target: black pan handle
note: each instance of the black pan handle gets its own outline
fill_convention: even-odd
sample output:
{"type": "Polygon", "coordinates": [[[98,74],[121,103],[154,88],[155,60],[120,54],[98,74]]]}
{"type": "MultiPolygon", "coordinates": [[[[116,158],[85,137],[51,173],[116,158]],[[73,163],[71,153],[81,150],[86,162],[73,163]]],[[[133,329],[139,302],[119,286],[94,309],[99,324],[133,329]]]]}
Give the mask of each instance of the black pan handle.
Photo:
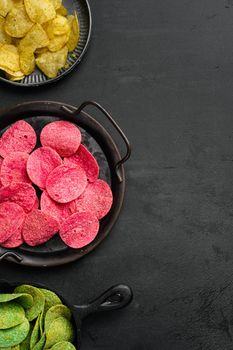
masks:
{"type": "MultiPolygon", "coordinates": [[[[126,146],[126,154],[115,166],[115,171],[119,181],[120,183],[123,180],[120,172],[120,168],[129,158],[131,154],[131,146],[128,139],[122,130],[110,114],[110,113],[105,110],[100,104],[94,101],[86,101],[80,105],[78,109],[77,109],[72,113],[77,114],[77,115],[81,113],[86,106],[91,105],[95,107],[101,111],[107,118],[111,123],[120,135],[122,138],[126,146]]],[[[63,108],[66,109],[65,105],[63,108]]]]}
{"type": "Polygon", "coordinates": [[[116,285],[111,288],[104,293],[99,297],[92,302],[86,305],[74,305],[74,307],[78,313],[78,315],[81,320],[94,313],[105,311],[115,310],[120,309],[128,305],[132,301],[133,295],[131,288],[125,285],[116,285]]]}
{"type": "Polygon", "coordinates": [[[2,252],[0,252],[0,262],[9,257],[15,260],[20,263],[21,263],[23,259],[20,255],[16,253],[11,251],[6,251],[6,250],[2,252]]]}

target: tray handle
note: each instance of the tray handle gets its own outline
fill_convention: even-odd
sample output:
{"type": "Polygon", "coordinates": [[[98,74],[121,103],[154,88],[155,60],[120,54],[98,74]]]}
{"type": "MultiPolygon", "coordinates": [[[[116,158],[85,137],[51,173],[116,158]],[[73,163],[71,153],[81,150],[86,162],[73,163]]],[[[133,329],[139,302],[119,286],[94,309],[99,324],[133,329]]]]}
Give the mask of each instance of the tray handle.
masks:
{"type": "Polygon", "coordinates": [[[0,262],[9,257],[10,257],[18,262],[22,262],[23,260],[23,258],[18,254],[12,251],[5,251],[1,253],[0,254],[0,262]]]}
{"type": "MultiPolygon", "coordinates": [[[[91,105],[95,107],[103,113],[121,136],[126,146],[126,153],[124,157],[115,165],[115,171],[118,178],[119,182],[123,181],[120,171],[120,167],[128,160],[131,154],[131,146],[128,139],[122,130],[110,114],[110,113],[105,110],[100,104],[94,101],[87,101],[83,103],[73,112],[73,113],[78,115],[87,106],[91,105]]],[[[65,105],[63,108],[66,109],[65,105]]]]}
{"type": "Polygon", "coordinates": [[[118,285],[114,286],[105,292],[99,297],[90,303],[86,305],[74,305],[75,310],[78,312],[78,315],[81,320],[94,313],[105,311],[108,311],[120,309],[128,305],[132,301],[133,297],[133,293],[130,287],[123,285],[118,285]]]}

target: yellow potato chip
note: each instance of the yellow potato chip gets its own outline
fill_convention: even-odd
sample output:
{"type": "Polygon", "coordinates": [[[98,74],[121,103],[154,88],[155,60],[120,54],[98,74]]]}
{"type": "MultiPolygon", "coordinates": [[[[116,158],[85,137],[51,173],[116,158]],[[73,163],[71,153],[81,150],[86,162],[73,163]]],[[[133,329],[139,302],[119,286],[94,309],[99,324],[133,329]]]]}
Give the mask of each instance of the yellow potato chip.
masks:
{"type": "Polygon", "coordinates": [[[63,16],[59,15],[58,14],[55,18],[48,23],[47,30],[48,35],[51,39],[54,35],[61,35],[66,34],[70,32],[70,27],[67,18],[63,16]]]}
{"type": "Polygon", "coordinates": [[[17,72],[12,72],[12,74],[8,73],[10,72],[6,73],[6,77],[11,80],[14,81],[22,80],[25,76],[23,73],[24,72],[19,71],[17,72]]]}
{"type": "Polygon", "coordinates": [[[67,58],[68,52],[68,48],[65,46],[60,50],[56,52],[49,52],[41,54],[36,60],[36,63],[39,68],[47,77],[51,78],[55,78],[57,75],[59,70],[65,66],[67,58]]]}
{"type": "Polygon", "coordinates": [[[36,49],[35,53],[36,55],[40,55],[41,54],[49,51],[47,47],[42,47],[44,48],[40,48],[36,49]]]}
{"type": "Polygon", "coordinates": [[[1,69],[7,72],[11,71],[14,72],[20,71],[19,58],[19,54],[18,50],[15,46],[7,44],[6,44],[0,47],[0,69],[1,69]]]}
{"type": "Polygon", "coordinates": [[[12,0],[0,0],[0,15],[4,17],[6,16],[13,6],[12,0]]]}
{"type": "Polygon", "coordinates": [[[80,28],[78,18],[76,13],[75,11],[74,16],[68,16],[68,21],[71,29],[68,42],[67,45],[70,53],[71,52],[77,47],[79,41],[80,35],[80,28]]]}
{"type": "Polygon", "coordinates": [[[53,39],[51,39],[49,43],[48,48],[51,52],[55,52],[60,50],[65,46],[69,39],[69,34],[63,34],[65,35],[54,36],[53,39]]]}
{"type": "Polygon", "coordinates": [[[24,51],[26,47],[27,48],[30,48],[33,53],[37,48],[41,48],[46,46],[49,44],[49,40],[47,35],[45,31],[40,24],[35,24],[21,41],[20,40],[19,49],[20,51],[24,51]]]}
{"type": "Polygon", "coordinates": [[[21,38],[11,38],[12,42],[12,46],[13,44],[14,46],[18,47],[21,40],[21,38]]]}
{"type": "Polygon", "coordinates": [[[16,6],[22,7],[20,6],[24,6],[24,0],[11,0],[13,4],[14,8],[16,6]]]}
{"type": "Polygon", "coordinates": [[[56,17],[56,12],[53,3],[49,0],[24,0],[25,7],[28,15],[31,21],[37,23],[42,24],[56,17]]]}
{"type": "Polygon", "coordinates": [[[17,6],[12,9],[8,14],[5,21],[5,30],[7,34],[11,36],[16,38],[20,38],[24,37],[31,28],[32,28],[33,24],[29,18],[26,11],[24,6],[17,6]]]}
{"type": "Polygon", "coordinates": [[[11,38],[5,31],[4,24],[5,26],[5,18],[4,18],[0,16],[0,45],[5,44],[11,44],[12,39],[11,38]]]}
{"type": "Polygon", "coordinates": [[[61,5],[57,10],[57,12],[56,10],[57,14],[64,16],[67,16],[67,9],[63,6],[65,5],[61,5]]]}
{"type": "Polygon", "coordinates": [[[54,7],[56,10],[60,8],[62,4],[62,0],[51,0],[52,4],[53,2],[54,7]]]}
{"type": "Polygon", "coordinates": [[[20,53],[19,59],[20,63],[20,68],[23,73],[23,74],[28,75],[32,73],[35,69],[35,59],[34,54],[32,50],[28,49],[29,50],[24,50],[21,52],[20,53]]]}

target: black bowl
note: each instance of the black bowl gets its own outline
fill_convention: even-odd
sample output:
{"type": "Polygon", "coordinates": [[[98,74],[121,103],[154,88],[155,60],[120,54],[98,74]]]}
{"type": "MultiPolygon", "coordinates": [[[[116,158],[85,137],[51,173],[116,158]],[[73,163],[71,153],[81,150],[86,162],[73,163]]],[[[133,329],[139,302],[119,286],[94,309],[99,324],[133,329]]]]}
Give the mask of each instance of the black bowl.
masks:
{"type": "Polygon", "coordinates": [[[92,25],[92,21],[91,12],[88,0],[63,0],[63,3],[66,7],[69,13],[73,13],[76,9],[80,25],[80,39],[78,45],[73,52],[68,55],[67,63],[69,64],[69,68],[66,69],[64,68],[60,70],[56,78],[49,78],[44,74],[37,68],[33,73],[27,76],[23,79],[19,81],[12,81],[6,78],[4,72],[0,70],[0,80],[4,82],[15,86],[28,87],[34,87],[56,82],[68,74],[79,64],[83,57],[88,47],[91,35],[92,25]]]}

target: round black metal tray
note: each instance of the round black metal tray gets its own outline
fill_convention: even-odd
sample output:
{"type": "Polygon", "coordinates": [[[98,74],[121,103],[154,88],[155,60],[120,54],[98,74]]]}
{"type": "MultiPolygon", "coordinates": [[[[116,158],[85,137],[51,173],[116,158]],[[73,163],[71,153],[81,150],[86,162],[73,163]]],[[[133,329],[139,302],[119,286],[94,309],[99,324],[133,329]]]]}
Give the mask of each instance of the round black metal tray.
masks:
{"type": "Polygon", "coordinates": [[[23,79],[19,81],[12,81],[6,78],[4,72],[0,70],[0,80],[12,85],[24,87],[33,87],[55,82],[57,81],[69,73],[79,64],[85,53],[88,47],[91,35],[92,25],[92,21],[91,12],[88,0],[63,0],[63,3],[67,9],[70,14],[76,11],[79,20],[80,28],[80,38],[79,42],[77,46],[73,52],[68,54],[67,61],[69,68],[64,68],[60,70],[57,77],[52,79],[47,77],[38,68],[31,74],[27,76],[23,79]]]}
{"type": "Polygon", "coordinates": [[[125,188],[125,176],[123,164],[130,156],[131,152],[131,148],[128,140],[123,132],[110,115],[104,108],[97,103],[92,101],[84,102],[79,108],[58,102],[42,101],[35,101],[21,104],[7,111],[0,113],[0,135],[4,132],[7,127],[18,120],[23,119],[32,125],[38,136],[45,125],[50,122],[56,120],[68,120],[76,124],[81,129],[82,135],[82,141],[95,156],[100,166],[100,177],[110,184],[113,194],[113,205],[109,213],[105,218],[101,220],[99,233],[94,241],[84,248],[75,250],[67,247],[57,235],[45,244],[35,247],[31,247],[24,245],[16,249],[11,250],[0,247],[0,260],[5,259],[22,265],[44,267],[62,265],[79,259],[94,249],[107,237],[118,218],[123,203],[125,188]],[[126,145],[127,150],[126,155],[122,157],[115,143],[107,130],[90,115],[83,111],[88,104],[94,106],[105,115],[120,135],[126,145]]]}

